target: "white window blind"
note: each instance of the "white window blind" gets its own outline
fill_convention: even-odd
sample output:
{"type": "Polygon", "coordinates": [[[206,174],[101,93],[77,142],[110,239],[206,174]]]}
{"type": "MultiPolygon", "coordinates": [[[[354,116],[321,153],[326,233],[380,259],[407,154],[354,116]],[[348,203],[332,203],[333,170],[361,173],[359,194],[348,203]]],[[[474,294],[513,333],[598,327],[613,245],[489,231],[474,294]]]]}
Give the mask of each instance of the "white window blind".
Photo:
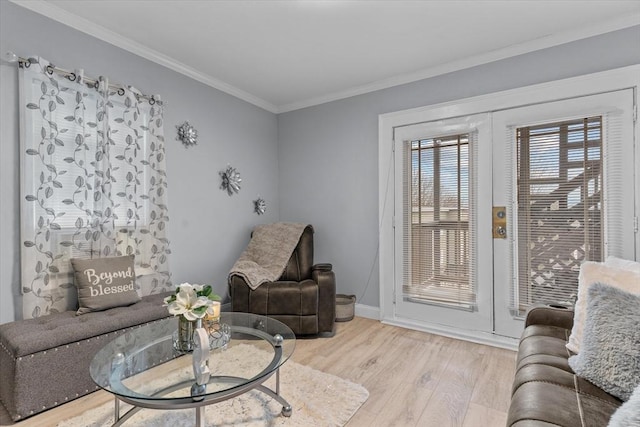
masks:
{"type": "Polygon", "coordinates": [[[474,179],[471,166],[476,134],[470,133],[406,141],[403,145],[404,180],[403,191],[405,221],[403,233],[404,237],[403,295],[406,300],[470,309],[474,308],[476,300],[473,257],[474,237],[474,196],[469,181],[474,179]]]}
{"type": "Polygon", "coordinates": [[[575,299],[580,265],[585,260],[601,261],[603,257],[602,124],[601,116],[517,128],[515,132],[517,147],[517,192],[518,310],[524,310],[531,304],[545,302],[566,302],[575,299]]]}

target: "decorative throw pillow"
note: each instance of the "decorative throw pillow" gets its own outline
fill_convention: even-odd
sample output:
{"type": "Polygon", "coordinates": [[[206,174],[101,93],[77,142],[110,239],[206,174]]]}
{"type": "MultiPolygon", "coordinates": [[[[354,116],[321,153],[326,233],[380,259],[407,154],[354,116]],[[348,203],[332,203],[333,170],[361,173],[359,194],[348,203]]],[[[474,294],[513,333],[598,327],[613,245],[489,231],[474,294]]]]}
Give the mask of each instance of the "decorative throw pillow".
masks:
{"type": "Polygon", "coordinates": [[[640,383],[635,389],[628,401],[618,408],[611,418],[608,424],[608,427],[640,427],[640,383]]]}
{"type": "Polygon", "coordinates": [[[575,373],[622,400],[628,400],[632,392],[640,383],[640,296],[597,282],[589,288],[587,299],[587,309],[588,315],[585,322],[584,335],[580,353],[569,358],[568,362],[575,373]]]}
{"type": "Polygon", "coordinates": [[[78,294],[79,308],[76,314],[82,314],[94,311],[100,311],[119,306],[126,306],[138,302],[140,298],[135,288],[134,255],[102,258],[94,259],[71,259],[78,294]]]}
{"type": "Polygon", "coordinates": [[[612,267],[627,270],[634,271],[640,274],[640,262],[633,261],[620,258],[613,256],[608,256],[605,262],[606,265],[612,267]]]}
{"type": "Polygon", "coordinates": [[[573,327],[566,347],[574,353],[579,353],[582,339],[587,307],[587,293],[589,288],[595,283],[601,282],[624,290],[636,294],[640,294],[640,271],[626,268],[619,268],[602,263],[588,261],[581,264],[578,282],[578,289],[577,300],[575,306],[573,327]]]}

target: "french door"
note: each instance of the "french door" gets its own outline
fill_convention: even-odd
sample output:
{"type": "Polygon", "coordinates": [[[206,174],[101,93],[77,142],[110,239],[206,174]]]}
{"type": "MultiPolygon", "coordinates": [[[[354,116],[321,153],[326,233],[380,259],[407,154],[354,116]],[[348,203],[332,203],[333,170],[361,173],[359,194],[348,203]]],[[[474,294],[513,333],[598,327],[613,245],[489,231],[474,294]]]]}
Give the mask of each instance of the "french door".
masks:
{"type": "Polygon", "coordinates": [[[491,229],[479,226],[490,220],[491,200],[491,176],[478,165],[490,165],[492,161],[490,149],[490,114],[479,114],[458,119],[452,119],[408,126],[397,130],[394,137],[395,169],[395,252],[396,276],[395,299],[397,312],[414,321],[486,332],[492,331],[491,312],[491,287],[478,284],[492,282],[491,253],[479,249],[484,245],[490,244],[491,229]]]}
{"type": "Polygon", "coordinates": [[[634,204],[637,197],[634,180],[633,91],[630,89],[399,127],[394,132],[394,303],[396,317],[442,329],[464,331],[462,335],[486,334],[516,338],[521,335],[525,310],[535,303],[571,303],[575,297],[580,263],[586,260],[602,261],[608,254],[634,259],[634,204]],[[504,208],[506,225],[494,235],[493,210],[495,206],[504,208]]]}
{"type": "Polygon", "coordinates": [[[507,207],[507,234],[505,239],[493,239],[494,287],[494,333],[517,338],[522,331],[522,319],[527,308],[534,304],[547,303],[571,304],[576,299],[579,267],[583,261],[603,261],[609,255],[634,259],[634,200],[638,198],[634,179],[633,92],[629,89],[512,109],[493,113],[493,204],[507,207]]]}

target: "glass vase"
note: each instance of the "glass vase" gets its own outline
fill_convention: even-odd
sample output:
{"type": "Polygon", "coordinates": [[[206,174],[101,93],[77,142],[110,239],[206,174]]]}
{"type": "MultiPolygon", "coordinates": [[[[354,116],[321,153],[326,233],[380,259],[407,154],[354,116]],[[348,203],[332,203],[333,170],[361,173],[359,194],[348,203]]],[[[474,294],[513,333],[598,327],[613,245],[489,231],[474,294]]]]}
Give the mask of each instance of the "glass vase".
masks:
{"type": "Polygon", "coordinates": [[[179,316],[179,322],[178,326],[177,335],[174,341],[174,346],[178,351],[185,352],[190,352],[194,350],[193,334],[196,328],[196,322],[187,320],[184,316],[179,316]]]}

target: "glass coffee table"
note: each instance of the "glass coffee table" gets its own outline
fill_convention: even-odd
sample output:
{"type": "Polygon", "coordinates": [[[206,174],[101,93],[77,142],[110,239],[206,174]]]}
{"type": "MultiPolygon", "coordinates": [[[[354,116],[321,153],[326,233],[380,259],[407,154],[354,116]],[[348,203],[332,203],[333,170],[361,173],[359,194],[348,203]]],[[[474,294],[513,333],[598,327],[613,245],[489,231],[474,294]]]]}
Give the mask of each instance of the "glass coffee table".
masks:
{"type": "Polygon", "coordinates": [[[295,336],[291,329],[279,321],[264,316],[234,312],[221,314],[220,323],[229,326],[231,333],[229,343],[223,348],[210,350],[208,361],[210,376],[206,385],[196,386],[193,367],[194,359],[191,354],[177,351],[174,346],[174,334],[178,327],[178,319],[174,317],[168,318],[139,327],[135,327],[105,345],[96,355],[90,365],[90,375],[97,385],[115,396],[114,426],[120,426],[142,408],[171,410],[176,409],[195,408],[196,426],[201,426],[204,415],[204,406],[220,402],[253,390],[263,392],[283,405],[282,415],[291,416],[292,408],[280,393],[279,369],[288,359],[295,349],[295,336]],[[120,402],[130,403],[134,407],[124,414],[120,415],[120,402]],[[275,374],[275,391],[262,384],[275,374]]]}

